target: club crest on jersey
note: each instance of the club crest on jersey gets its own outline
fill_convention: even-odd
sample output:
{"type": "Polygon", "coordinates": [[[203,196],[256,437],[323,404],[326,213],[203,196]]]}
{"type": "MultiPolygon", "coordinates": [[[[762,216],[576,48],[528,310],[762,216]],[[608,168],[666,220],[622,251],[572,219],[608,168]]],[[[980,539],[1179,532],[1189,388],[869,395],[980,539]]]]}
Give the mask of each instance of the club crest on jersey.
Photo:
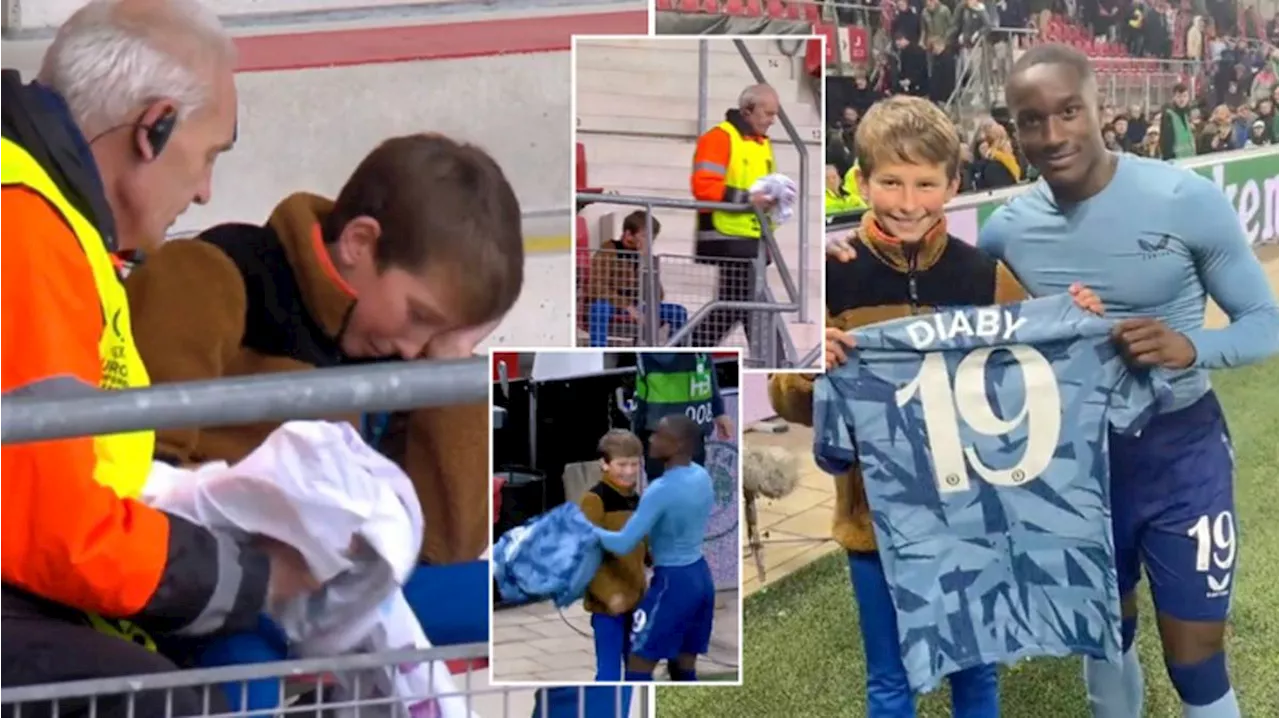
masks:
{"type": "Polygon", "coordinates": [[[921,319],[908,325],[906,331],[914,347],[918,350],[925,350],[937,342],[954,340],[958,337],[973,337],[1006,341],[1012,338],[1013,334],[1027,322],[1025,318],[1015,316],[1013,312],[997,307],[975,309],[972,322],[968,313],[962,312],[950,314],[936,314],[921,319]]]}

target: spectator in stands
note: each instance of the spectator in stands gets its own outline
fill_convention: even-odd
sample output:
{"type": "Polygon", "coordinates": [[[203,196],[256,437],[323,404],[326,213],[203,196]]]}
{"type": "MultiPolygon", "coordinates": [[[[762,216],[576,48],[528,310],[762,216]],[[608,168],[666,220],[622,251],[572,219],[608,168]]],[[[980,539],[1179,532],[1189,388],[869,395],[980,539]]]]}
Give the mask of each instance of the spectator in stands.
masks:
{"type": "Polygon", "coordinates": [[[1161,159],[1160,128],[1155,125],[1149,125],[1141,142],[1137,148],[1136,153],[1145,157],[1157,159],[1161,159]]]}
{"type": "Polygon", "coordinates": [[[1104,147],[1109,151],[1114,152],[1122,152],[1123,150],[1119,142],[1116,130],[1114,125],[1104,125],[1101,130],[1103,138],[1104,147]]]}
{"type": "MultiPolygon", "coordinates": [[[[213,227],[194,239],[166,242],[125,280],[136,340],[147,369],[156,383],[303,370],[363,362],[467,358],[514,304],[523,284],[524,255],[519,203],[500,167],[483,151],[436,134],[417,134],[386,140],[362,160],[334,200],[300,192],[284,198],[262,225],[235,223],[213,227]]],[[[403,466],[421,499],[425,526],[419,566],[402,589],[430,641],[437,646],[488,640],[488,567],[479,557],[489,543],[487,443],[489,412],[485,401],[470,405],[423,409],[408,414],[341,417],[361,428],[367,442],[403,466]]],[[[183,428],[157,432],[157,456],[178,465],[240,460],[254,450],[279,424],[271,422],[244,426],[183,428]]],[[[198,658],[203,665],[285,659],[286,647],[268,630],[233,635],[206,647],[198,658]]],[[[254,686],[248,709],[273,708],[280,693],[272,680],[254,686]]],[[[240,704],[238,686],[229,686],[233,704],[240,704]]]]}
{"type": "Polygon", "coordinates": [[[1257,103],[1257,119],[1264,122],[1270,143],[1274,144],[1278,142],[1276,104],[1274,98],[1265,98],[1257,103]]]}
{"type": "Polygon", "coordinates": [[[919,45],[922,35],[922,22],[921,15],[905,0],[896,0],[896,11],[890,26],[890,33],[895,39],[895,45],[897,38],[905,38],[909,44],[919,45]]]}
{"type": "MultiPolygon", "coordinates": [[[[647,235],[647,212],[638,209],[624,218],[621,237],[607,242],[592,253],[588,289],[588,330],[591,347],[606,347],[611,326],[616,322],[628,321],[637,326],[644,326],[644,313],[642,280],[645,275],[643,255],[656,239],[662,227],[656,217],[652,219],[653,238],[647,235]]],[[[688,311],[683,305],[661,301],[666,296],[659,282],[657,288],[659,299],[659,322],[673,335],[688,323],[688,311]]]]}
{"type": "Polygon", "coordinates": [[[1277,78],[1272,59],[1268,59],[1254,76],[1249,92],[1251,102],[1258,103],[1269,97],[1277,86],[1277,78]]]}
{"type": "Polygon", "coordinates": [[[982,138],[978,150],[978,160],[982,165],[976,177],[976,190],[993,190],[1018,184],[1022,177],[1022,171],[1011,143],[1009,135],[1005,128],[999,123],[992,121],[984,126],[981,134],[982,138]]]}
{"type": "MultiPolygon", "coordinates": [[[[960,52],[957,72],[966,75],[980,71],[983,66],[983,41],[991,29],[991,22],[982,0],[964,0],[964,4],[956,11],[954,23],[956,28],[952,43],[959,47],[960,52]]],[[[964,82],[958,77],[958,82],[964,82]]]]}
{"type": "Polygon", "coordinates": [[[832,165],[827,165],[825,179],[825,189],[824,212],[828,216],[856,211],[866,207],[860,196],[847,194],[841,175],[836,167],[832,165]]]}
{"type": "Polygon", "coordinates": [[[1186,55],[1187,59],[1195,61],[1202,61],[1204,58],[1204,17],[1197,15],[1193,20],[1191,26],[1187,31],[1186,44],[1186,55]]]}
{"type": "MultiPolygon", "coordinates": [[[[3,72],[3,281],[3,391],[6,396],[68,396],[147,386],[147,374],[129,332],[129,310],[111,254],[161,243],[166,229],[189,204],[209,202],[213,165],[234,142],[236,123],[235,50],[214,16],[193,0],[153,0],[147,4],[92,0],[67,18],[48,47],[36,81],[24,85],[16,70],[3,72]]],[[[144,505],[138,498],[152,468],[154,433],[132,433],[3,446],[2,679],[4,687],[172,671],[176,663],[157,652],[156,639],[175,634],[197,635],[252,626],[269,602],[292,599],[315,583],[298,552],[275,543],[244,543],[144,505]]],[[[96,716],[202,715],[200,690],[180,688],[96,700],[96,716]]],[[[86,710],[85,700],[61,702],[60,715],[86,710]]]]}
{"type": "Polygon", "coordinates": [[[1259,119],[1253,122],[1248,136],[1243,146],[1246,147],[1257,147],[1268,146],[1274,143],[1268,134],[1266,124],[1263,120],[1259,119]]]}
{"type": "Polygon", "coordinates": [[[1132,144],[1129,140],[1129,122],[1127,116],[1121,115],[1116,118],[1112,123],[1112,128],[1114,131],[1116,145],[1119,151],[1132,151],[1132,144]]]}
{"type": "Polygon", "coordinates": [[[930,41],[930,69],[928,98],[942,106],[950,99],[955,90],[957,75],[955,51],[949,48],[945,39],[937,38],[930,41]]]}
{"type": "MultiPolygon", "coordinates": [[[[723,122],[699,137],[694,156],[691,189],[696,200],[748,204],[766,214],[773,204],[764,194],[749,192],[755,181],[777,170],[768,133],[780,110],[779,96],[770,85],[760,84],[745,88],[739,96],[738,107],[727,111],[723,122]]],[[[758,214],[699,211],[697,219],[696,255],[700,261],[719,267],[716,300],[742,302],[754,300],[756,277],[751,260],[756,260],[764,250],[761,240],[763,229],[758,214]]],[[[756,334],[749,311],[738,309],[716,309],[694,330],[692,347],[713,347],[722,345],[736,325],[742,324],[749,340],[756,334]]]]}
{"type": "Polygon", "coordinates": [[[1141,105],[1135,104],[1130,106],[1126,115],[1127,125],[1126,142],[1131,147],[1141,144],[1143,140],[1149,125],[1146,114],[1141,105]]]}
{"type": "Polygon", "coordinates": [[[929,94],[929,58],[924,48],[911,42],[906,36],[899,36],[894,40],[897,51],[893,94],[905,94],[923,97],[929,94]]]}
{"type": "Polygon", "coordinates": [[[1189,106],[1190,94],[1186,85],[1179,83],[1174,86],[1172,102],[1162,111],[1159,132],[1161,147],[1160,158],[1166,160],[1185,158],[1196,155],[1196,138],[1192,125],[1189,106]]]}
{"type": "MultiPolygon", "coordinates": [[[[850,105],[856,112],[858,117],[864,116],[871,105],[883,97],[884,93],[880,92],[872,85],[868,76],[864,72],[853,75],[853,89],[850,96],[850,105]]],[[[851,142],[848,146],[853,149],[851,142]]]]}
{"type": "MultiPolygon", "coordinates": [[[[1246,98],[1246,94],[1243,89],[1239,77],[1233,77],[1228,80],[1221,94],[1219,103],[1231,107],[1237,107],[1245,102],[1246,98]]],[[[1237,74],[1244,70],[1238,66],[1237,74]]]]}
{"type": "Polygon", "coordinates": [[[930,47],[934,47],[936,42],[940,41],[945,45],[951,32],[952,14],[950,8],[939,0],[926,0],[921,16],[925,44],[930,47]]]}
{"type": "Polygon", "coordinates": [[[1197,154],[1207,154],[1232,150],[1238,148],[1234,145],[1233,136],[1232,115],[1229,107],[1223,103],[1215,107],[1208,120],[1197,134],[1197,154]]]}
{"type": "Polygon", "coordinates": [[[1244,104],[1238,107],[1232,119],[1233,132],[1232,137],[1232,145],[1237,148],[1244,147],[1249,139],[1252,125],[1258,119],[1252,105],[1244,104]]]}

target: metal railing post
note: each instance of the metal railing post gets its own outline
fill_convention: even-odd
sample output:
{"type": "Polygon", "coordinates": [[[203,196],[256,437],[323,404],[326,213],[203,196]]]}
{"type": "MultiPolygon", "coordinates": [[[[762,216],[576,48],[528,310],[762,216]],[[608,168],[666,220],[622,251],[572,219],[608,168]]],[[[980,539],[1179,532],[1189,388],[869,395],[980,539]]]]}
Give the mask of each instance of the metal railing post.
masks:
{"type": "Polygon", "coordinates": [[[644,262],[646,275],[646,280],[644,285],[645,305],[645,326],[642,333],[648,346],[657,346],[659,338],[659,303],[660,299],[659,284],[656,273],[656,266],[653,254],[653,239],[654,235],[653,226],[653,208],[651,204],[646,204],[646,234],[644,262]]]}
{"type": "MultiPolygon", "coordinates": [[[[807,298],[805,294],[808,259],[808,221],[810,200],[809,191],[809,157],[807,148],[787,113],[780,106],[778,118],[799,156],[798,206],[796,215],[799,226],[799,296],[795,298],[799,307],[799,315],[802,322],[808,322],[807,298]]],[[[763,84],[767,81],[743,40],[735,39],[734,44],[756,81],[763,84]]]]}

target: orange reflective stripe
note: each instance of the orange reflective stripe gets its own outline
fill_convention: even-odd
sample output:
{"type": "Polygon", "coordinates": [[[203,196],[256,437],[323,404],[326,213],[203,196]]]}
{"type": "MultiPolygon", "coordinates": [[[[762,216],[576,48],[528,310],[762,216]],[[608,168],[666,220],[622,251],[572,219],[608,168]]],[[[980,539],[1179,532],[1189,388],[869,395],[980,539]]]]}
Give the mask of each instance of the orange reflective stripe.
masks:
{"type": "Polygon", "coordinates": [[[724,195],[725,183],[725,169],[730,161],[731,138],[721,127],[715,127],[705,133],[699,138],[693,159],[694,169],[691,179],[691,190],[695,199],[702,201],[721,201],[724,195]]]}

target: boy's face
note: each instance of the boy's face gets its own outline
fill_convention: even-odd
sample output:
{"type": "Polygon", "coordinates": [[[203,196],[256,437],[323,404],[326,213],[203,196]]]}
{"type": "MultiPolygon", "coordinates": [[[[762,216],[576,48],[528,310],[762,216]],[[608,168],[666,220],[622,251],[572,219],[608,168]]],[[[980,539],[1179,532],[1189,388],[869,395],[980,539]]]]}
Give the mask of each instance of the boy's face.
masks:
{"type": "Polygon", "coordinates": [[[602,460],[602,470],[617,484],[623,487],[629,488],[635,485],[639,477],[642,463],[639,456],[633,457],[618,457],[608,460],[602,460]]]}
{"type": "Polygon", "coordinates": [[[446,271],[426,269],[411,271],[393,265],[378,270],[374,250],[379,231],[377,222],[367,217],[359,217],[350,223],[339,240],[336,259],[342,278],[355,295],[356,301],[340,340],[343,352],[349,357],[360,358],[398,357],[407,360],[417,358],[431,342],[439,337],[467,329],[459,317],[460,310],[450,288],[452,283],[446,271]],[[361,223],[372,223],[364,228],[361,223]]]}
{"type": "Polygon", "coordinates": [[[945,204],[954,197],[958,186],[958,178],[948,176],[947,167],[943,164],[891,163],[876,167],[869,176],[859,170],[858,180],[865,198],[883,229],[901,242],[918,242],[943,217],[945,204]]]}
{"type": "Polygon", "coordinates": [[[643,228],[635,232],[623,230],[622,243],[626,248],[637,251],[643,251],[646,245],[646,232],[643,228]]]}

